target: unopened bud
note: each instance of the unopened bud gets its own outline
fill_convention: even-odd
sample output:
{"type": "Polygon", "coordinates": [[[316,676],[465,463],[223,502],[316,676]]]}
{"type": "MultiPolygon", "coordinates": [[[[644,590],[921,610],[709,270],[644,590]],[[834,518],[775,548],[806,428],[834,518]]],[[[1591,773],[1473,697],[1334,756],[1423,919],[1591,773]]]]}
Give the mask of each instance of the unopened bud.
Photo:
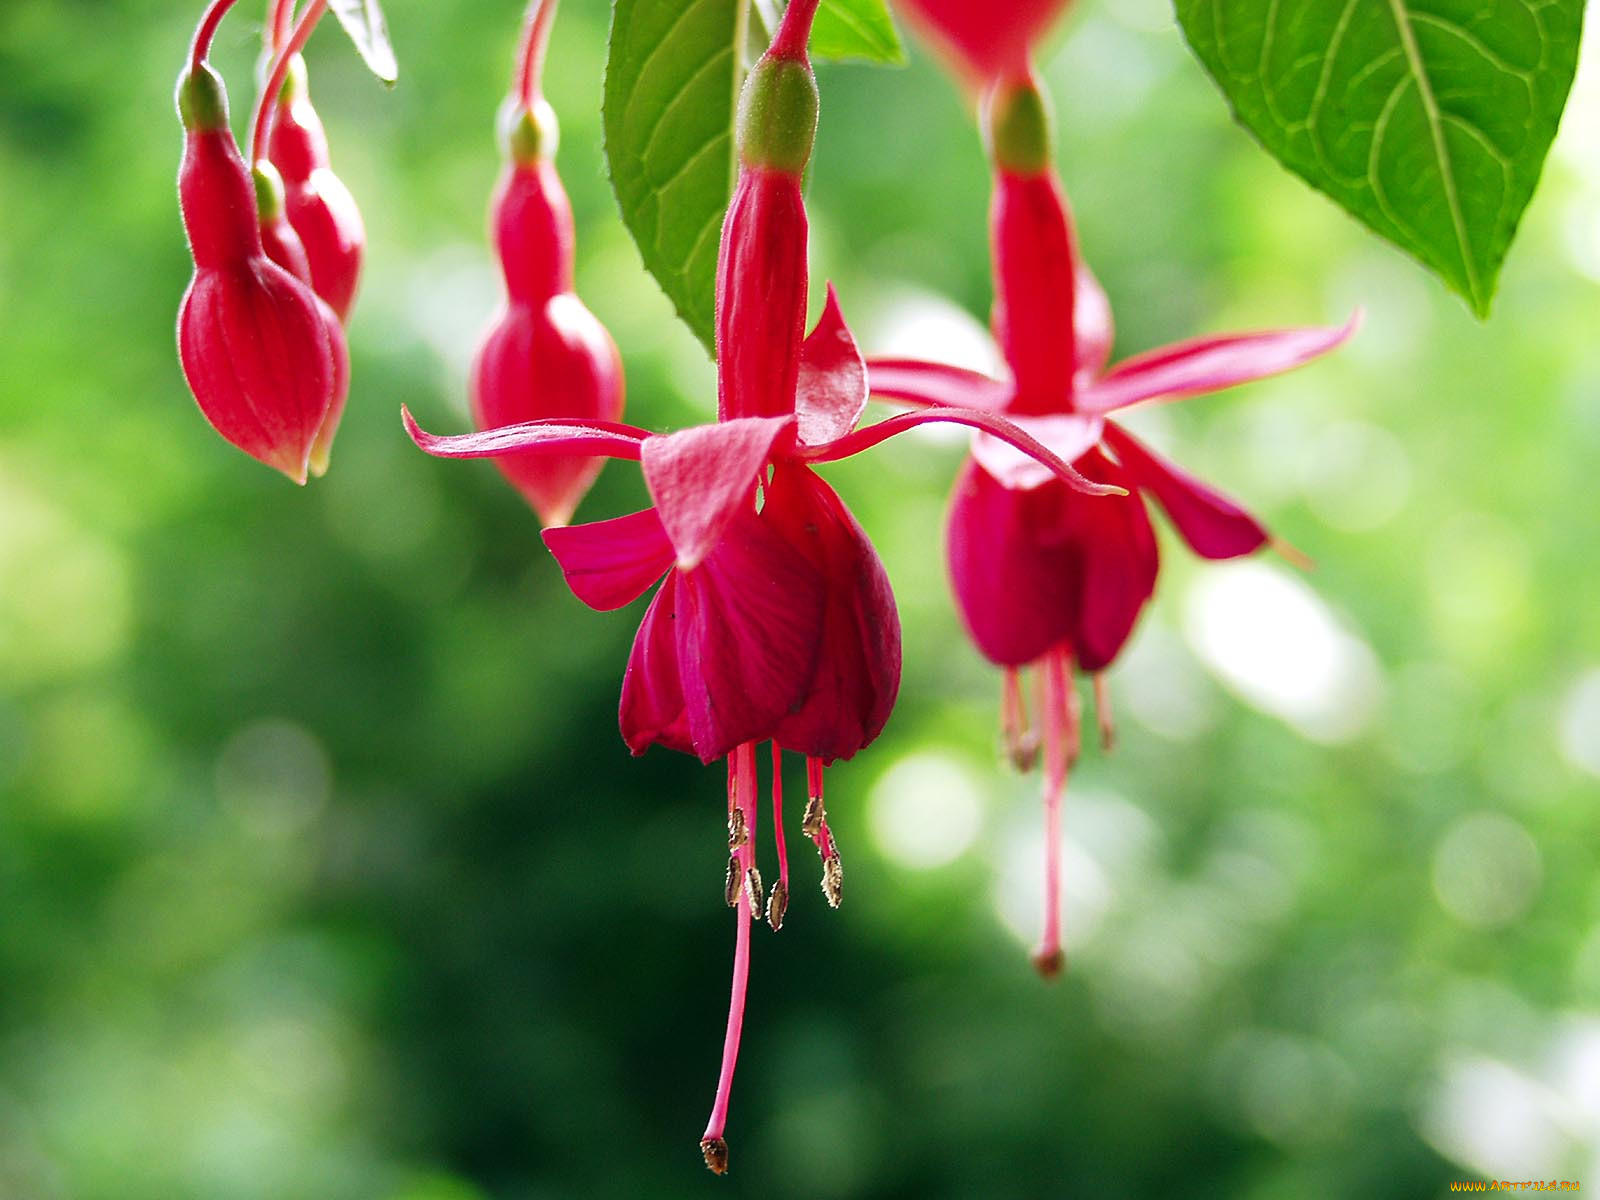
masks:
{"type": "Polygon", "coordinates": [[[728,1147],[726,1141],[720,1137],[703,1139],[700,1146],[706,1166],[715,1174],[722,1175],[727,1172],[728,1164],[728,1147]]]}
{"type": "Polygon", "coordinates": [[[757,920],[761,919],[764,900],[764,886],[758,868],[752,867],[746,871],[744,878],[744,887],[752,918],[757,920]]]}
{"type": "Polygon", "coordinates": [[[771,169],[797,176],[803,171],[811,155],[818,117],[818,95],[814,75],[807,61],[762,58],[748,74],[739,98],[736,131],[739,156],[746,166],[771,169]]]}
{"type": "Polygon", "coordinates": [[[259,220],[264,227],[276,221],[282,216],[285,202],[285,191],[281,174],[269,161],[259,160],[251,167],[259,220]]]}
{"type": "Polygon", "coordinates": [[[768,897],[766,914],[768,923],[774,932],[781,929],[788,902],[788,890],[786,884],[781,880],[775,884],[768,897]]]}
{"type": "Polygon", "coordinates": [[[808,801],[802,819],[802,830],[805,835],[812,838],[819,836],[825,824],[826,816],[822,798],[818,796],[811,796],[808,801]]]}
{"type": "Polygon", "coordinates": [[[220,130],[228,126],[228,106],[225,88],[221,78],[208,64],[202,63],[192,70],[188,70],[180,77],[177,93],[177,104],[181,120],[186,130],[192,132],[220,130]]]}
{"type": "Polygon", "coordinates": [[[730,852],[736,851],[746,845],[748,841],[748,837],[744,811],[739,808],[734,808],[730,813],[728,819],[728,848],[730,852]]]}
{"type": "Polygon", "coordinates": [[[822,890],[830,906],[836,909],[840,906],[842,898],[842,860],[836,852],[823,860],[822,890]]]}
{"type": "Polygon", "coordinates": [[[737,906],[742,873],[741,865],[737,854],[729,857],[725,878],[725,899],[728,906],[733,907],[737,906]]]}
{"type": "Polygon", "coordinates": [[[1035,174],[1048,168],[1051,160],[1052,129],[1049,109],[1043,88],[1035,79],[997,81],[986,99],[984,110],[985,133],[990,155],[997,168],[1021,174],[1035,174]]]}

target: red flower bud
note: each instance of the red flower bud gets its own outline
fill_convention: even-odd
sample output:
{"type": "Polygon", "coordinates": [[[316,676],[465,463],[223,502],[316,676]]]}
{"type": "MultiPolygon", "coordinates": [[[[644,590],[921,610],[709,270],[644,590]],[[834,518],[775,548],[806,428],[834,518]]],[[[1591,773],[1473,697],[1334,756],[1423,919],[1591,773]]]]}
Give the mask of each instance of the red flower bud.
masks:
{"type": "Polygon", "coordinates": [[[360,213],[347,187],[330,168],[328,148],[324,129],[308,95],[304,62],[297,56],[292,60],[288,80],[277,102],[267,155],[284,180],[286,217],[302,241],[311,272],[311,284],[342,321],[347,320],[358,285],[366,234],[360,213]]]}
{"type": "MultiPolygon", "coordinates": [[[[482,430],[548,417],[614,421],[623,414],[624,384],[620,357],[609,334],[573,291],[574,230],[569,201],[551,160],[557,135],[554,115],[542,100],[533,109],[511,108],[507,140],[511,159],[498,184],[492,206],[493,233],[507,289],[507,301],[480,347],[472,372],[471,393],[474,420],[482,430]]],[[[555,457],[525,454],[497,458],[497,465],[548,526],[566,524],[604,462],[596,457],[555,457]]]]}
{"type": "Polygon", "coordinates": [[[179,353],[186,379],[204,415],[224,439],[303,484],[313,444],[336,398],[343,352],[312,290],[265,254],[251,176],[228,128],[226,96],[221,80],[207,66],[188,71],[179,86],[179,105],[187,133],[179,181],[180,205],[196,269],[180,306],[178,329],[179,353]]]}

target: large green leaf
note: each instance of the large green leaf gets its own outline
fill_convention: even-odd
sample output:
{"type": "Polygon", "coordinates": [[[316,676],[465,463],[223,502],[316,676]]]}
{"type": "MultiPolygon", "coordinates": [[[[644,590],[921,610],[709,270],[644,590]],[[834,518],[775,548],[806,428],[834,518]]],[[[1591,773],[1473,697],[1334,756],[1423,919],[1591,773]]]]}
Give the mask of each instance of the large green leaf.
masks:
{"type": "Polygon", "coordinates": [[[611,179],[624,221],[639,248],[644,264],[673,302],[680,316],[713,353],[715,269],[722,217],[730,195],[733,173],[731,119],[744,66],[736,49],[742,45],[744,17],[741,0],[615,0],[603,96],[605,147],[611,179]]]}
{"type": "MultiPolygon", "coordinates": [[[[731,129],[738,88],[743,76],[748,16],[744,0],[615,0],[602,105],[605,148],[612,184],[624,222],[639,248],[644,264],[673,302],[680,316],[713,354],[715,273],[721,223],[730,196],[735,164],[731,129]]],[[[812,49],[819,56],[899,61],[903,51],[881,0],[824,0],[813,30],[812,49]]]]}
{"type": "Polygon", "coordinates": [[[1192,48],[1227,96],[1237,117],[1281,163],[1330,196],[1384,237],[1416,256],[1486,316],[1501,266],[1535,186],[1572,82],[1582,24],[1583,0],[1175,0],[1177,15],[1192,48]]]}

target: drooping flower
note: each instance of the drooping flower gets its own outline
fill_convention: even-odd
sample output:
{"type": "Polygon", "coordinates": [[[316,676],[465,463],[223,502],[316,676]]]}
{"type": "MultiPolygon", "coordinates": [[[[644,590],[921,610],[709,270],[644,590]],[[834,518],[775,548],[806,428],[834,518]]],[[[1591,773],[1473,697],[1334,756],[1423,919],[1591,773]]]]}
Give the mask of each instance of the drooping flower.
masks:
{"type": "Polygon", "coordinates": [[[267,257],[264,250],[251,175],[228,127],[226,93],[220,78],[196,53],[179,83],[178,102],[187,137],[179,179],[180,207],[196,270],[180,305],[178,332],[180,358],[187,382],[207,420],[231,443],[299,483],[304,483],[315,439],[339,392],[343,344],[326,321],[312,289],[267,257]]]}
{"type": "MultiPolygon", "coordinates": [[[[489,428],[549,417],[617,421],[623,416],[624,386],[621,359],[609,334],[574,292],[574,232],[571,208],[554,164],[558,134],[555,114],[539,90],[540,65],[557,0],[533,0],[525,23],[516,89],[502,112],[508,161],[496,188],[492,206],[493,234],[508,294],[476,356],[471,379],[472,412],[479,428],[489,428]]],[[[565,524],[604,463],[599,457],[512,456],[498,458],[497,465],[548,526],[565,524]]]]}
{"type": "Polygon", "coordinates": [[[1149,352],[1106,369],[1113,335],[1105,294],[1078,257],[1063,192],[1052,167],[1046,102],[1037,81],[1027,74],[994,83],[985,99],[983,120],[996,180],[991,222],[995,291],[991,325],[1011,372],[1005,381],[938,363],[884,359],[869,363],[872,392],[880,398],[1004,413],[1091,480],[1124,488],[1126,495],[1087,500],[1025,457],[980,432],[955,488],[948,520],[947,551],[953,588],[964,624],[980,652],[1005,670],[1001,725],[1012,760],[1026,769],[1041,747],[1029,727],[1019,672],[1030,664],[1039,670],[1046,823],[1046,909],[1035,964],[1047,978],[1060,970],[1060,809],[1067,773],[1079,750],[1079,704],[1071,682],[1074,667],[1093,676],[1103,741],[1109,746],[1112,734],[1103,675],[1125,644],[1157,582],[1158,550],[1145,502],[1152,498],[1194,552],[1211,560],[1250,554],[1271,541],[1263,525],[1242,506],[1179,469],[1107,417],[1134,404],[1199,395],[1286,371],[1327,353],[1351,335],[1356,325],[1206,337],[1149,352]]]}
{"type": "Polygon", "coordinates": [[[799,185],[814,135],[818,101],[805,43],[818,0],[792,0],[770,48],[745,80],[738,120],[739,175],[722,231],[717,291],[718,423],[659,436],[606,420],[547,418],[455,437],[427,435],[405,414],[407,428],[422,450],[445,457],[598,455],[639,461],[654,505],[643,511],[599,523],[545,530],[545,539],[576,596],[597,610],[621,608],[661,581],[638,630],[625,675],[619,714],[624,739],[636,754],[655,744],[728,763],[728,864],[724,897],[738,912],[730,1011],[716,1096],[700,1148],[710,1169],[726,1171],[725,1126],[743,1020],[752,923],[763,910],[774,930],[781,926],[788,901],[788,867],[781,821],[781,753],[785,749],[807,757],[808,799],[801,829],[818,847],[828,903],[838,905],[843,871],[823,805],[823,768],[866,747],[882,729],[898,692],[900,629],[888,580],[868,539],[837,494],[810,468],[857,453],[925,420],[951,421],[982,430],[1043,462],[1072,486],[1106,493],[1000,415],[963,409],[928,409],[855,429],[868,398],[866,368],[831,292],[813,333],[804,337],[807,223],[799,185]],[[770,741],[779,879],[767,897],[756,864],[756,752],[770,741]]]}

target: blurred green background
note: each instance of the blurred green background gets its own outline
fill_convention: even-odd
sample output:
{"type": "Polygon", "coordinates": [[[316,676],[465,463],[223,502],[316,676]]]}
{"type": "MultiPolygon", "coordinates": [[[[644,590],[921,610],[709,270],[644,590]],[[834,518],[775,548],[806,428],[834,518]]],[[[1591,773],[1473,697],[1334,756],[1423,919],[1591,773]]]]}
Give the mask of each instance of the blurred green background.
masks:
{"type": "MultiPolygon", "coordinates": [[[[433,429],[465,428],[464,369],[498,294],[482,226],[519,7],[509,0],[393,0],[389,14],[404,79],[391,94],[371,82],[331,26],[312,42],[312,87],[370,231],[369,269],[352,325],[355,384],[329,478],[300,491],[224,444],[200,419],[178,373],[172,324],[188,270],[172,185],[181,141],[170,92],[198,6],[139,0],[4,0],[0,19],[0,1198],[30,1200],[657,1197],[1426,1196],[1464,1178],[1600,1180],[1600,544],[1600,63],[1587,68],[1488,324],[1278,168],[1235,129],[1157,0],[1087,0],[1046,61],[1083,243],[1117,307],[1119,355],[1224,328],[1335,320],[1364,304],[1366,329],[1336,358],[1283,379],[1142,415],[1135,426],[1256,508],[1320,565],[1307,577],[1274,560],[1201,567],[1170,537],[1162,593],[1112,680],[1123,742],[1081,764],[1067,807],[1069,970],[1047,987],[1029,969],[1041,849],[1036,783],[1001,771],[994,756],[998,679],[960,637],[936,547],[961,438],[906,438],[828,473],[877,540],[903,606],[907,661],[901,705],[880,742],[830,775],[830,805],[848,868],[845,908],[826,910],[806,850],[783,934],[758,933],[727,1180],[706,1175],[696,1145],[715,1082],[734,926],[722,900],[722,779],[669,752],[630,759],[614,728],[618,682],[639,611],[596,616],[568,596],[523,505],[489,466],[428,460],[401,433],[401,402],[433,429]]],[[[987,297],[984,163],[960,95],[919,50],[907,70],[826,67],[812,194],[814,282],[833,277],[864,346],[983,358],[987,297]]],[[[714,404],[712,368],[640,268],[604,184],[597,113],[606,10],[597,0],[567,0],[547,68],[580,235],[580,291],[624,348],[633,420],[662,429],[704,420],[714,404]]],[[[261,14],[247,7],[225,24],[218,53],[242,121],[261,14]]],[[[582,513],[608,516],[642,504],[636,469],[610,466],[582,513]]]]}

